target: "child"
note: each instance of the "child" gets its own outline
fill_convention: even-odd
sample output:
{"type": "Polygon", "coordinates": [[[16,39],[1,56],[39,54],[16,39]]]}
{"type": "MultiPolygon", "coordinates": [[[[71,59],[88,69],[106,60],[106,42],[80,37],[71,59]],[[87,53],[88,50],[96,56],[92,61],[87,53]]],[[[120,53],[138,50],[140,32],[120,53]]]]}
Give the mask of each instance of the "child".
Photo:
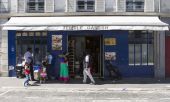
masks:
{"type": "Polygon", "coordinates": [[[47,65],[45,61],[43,61],[42,65],[43,65],[40,71],[40,85],[42,82],[45,83],[47,76],[46,69],[46,65],[47,65]]]}
{"type": "Polygon", "coordinates": [[[24,80],[24,85],[25,87],[31,85],[29,84],[30,78],[30,67],[28,63],[27,63],[23,66],[25,67],[24,71],[26,78],[25,82],[24,80]]]}

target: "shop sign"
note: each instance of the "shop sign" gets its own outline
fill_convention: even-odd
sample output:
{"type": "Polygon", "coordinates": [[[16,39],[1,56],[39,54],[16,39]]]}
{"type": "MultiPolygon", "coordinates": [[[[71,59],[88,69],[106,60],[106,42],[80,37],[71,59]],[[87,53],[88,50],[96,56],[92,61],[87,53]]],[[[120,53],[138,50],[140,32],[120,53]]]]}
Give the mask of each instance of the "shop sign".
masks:
{"type": "Polygon", "coordinates": [[[104,44],[107,45],[116,45],[116,38],[105,38],[104,40],[104,44]]]}
{"type": "Polygon", "coordinates": [[[64,26],[64,30],[108,30],[108,26],[64,26]]]}

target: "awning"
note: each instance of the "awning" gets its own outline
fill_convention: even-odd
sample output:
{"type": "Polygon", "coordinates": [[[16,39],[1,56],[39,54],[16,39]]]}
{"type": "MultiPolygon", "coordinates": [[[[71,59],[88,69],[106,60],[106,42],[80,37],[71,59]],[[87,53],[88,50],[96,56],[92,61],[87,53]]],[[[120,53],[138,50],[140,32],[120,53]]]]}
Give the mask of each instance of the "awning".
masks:
{"type": "Polygon", "coordinates": [[[3,30],[10,30],[29,31],[42,31],[44,30],[49,31],[68,30],[147,30],[160,31],[169,30],[168,28],[168,24],[165,23],[161,21],[160,20],[157,16],[73,16],[70,16],[66,17],[11,17],[11,18],[8,22],[3,25],[3,30]]]}

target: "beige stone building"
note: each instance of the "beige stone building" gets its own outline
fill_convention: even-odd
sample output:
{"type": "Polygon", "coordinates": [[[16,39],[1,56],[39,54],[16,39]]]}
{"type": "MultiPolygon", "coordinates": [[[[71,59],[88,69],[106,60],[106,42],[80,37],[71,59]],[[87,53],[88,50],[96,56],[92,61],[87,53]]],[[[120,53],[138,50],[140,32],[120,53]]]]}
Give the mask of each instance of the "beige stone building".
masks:
{"type": "MultiPolygon", "coordinates": [[[[66,17],[99,17],[103,16],[107,18],[108,17],[113,17],[113,18],[118,16],[127,17],[132,17],[132,18],[136,16],[141,17],[154,17],[159,18],[160,22],[162,18],[164,18],[168,19],[169,15],[169,14],[166,13],[169,12],[169,6],[170,2],[167,0],[0,0],[0,25],[1,23],[0,30],[0,76],[10,76],[9,74],[9,70],[11,67],[9,63],[10,54],[8,52],[10,49],[8,45],[9,45],[9,41],[8,32],[10,30],[15,30],[20,29],[17,31],[29,31],[29,30],[23,30],[26,29],[30,29],[28,28],[23,28],[25,29],[17,28],[9,28],[3,29],[8,20],[12,18],[29,17],[66,17]]],[[[165,71],[166,73],[165,62],[165,43],[164,41],[166,36],[165,35],[165,30],[160,30],[161,28],[160,27],[158,31],[154,26],[152,28],[144,29],[142,29],[148,31],[153,30],[154,32],[154,42],[153,46],[154,46],[152,50],[154,51],[151,61],[153,68],[154,66],[153,72],[148,71],[148,75],[153,74],[150,76],[157,77],[164,77],[166,76],[165,71]],[[162,50],[159,49],[164,49],[162,50]]],[[[134,66],[145,67],[144,64],[142,64],[145,59],[141,56],[141,57],[137,57],[136,61],[129,62],[133,59],[127,58],[129,60],[127,66],[130,66],[134,64],[134,66]],[[137,64],[137,59],[142,59],[137,64]]],[[[84,29],[75,28],[78,30],[82,30],[82,31],[89,30],[97,30],[95,29],[90,29],[87,27],[83,25],[84,29]]],[[[120,30],[122,29],[128,31],[128,32],[132,30],[132,29],[125,29],[125,27],[120,29],[115,29],[117,28],[112,27],[112,29],[120,30]]],[[[133,29],[139,30],[143,31],[141,29],[141,28],[134,27],[133,29]]],[[[44,32],[48,31],[46,32],[48,33],[49,28],[48,26],[47,30],[42,30],[44,32]]],[[[102,52],[103,47],[101,47],[101,54],[102,56],[104,52],[102,52]]],[[[100,71],[100,73],[104,73],[104,69],[100,71]]],[[[102,68],[105,64],[100,65],[101,69],[102,69],[102,68]]],[[[148,58],[146,60],[150,58],[149,54],[147,54],[148,58]]],[[[104,63],[103,59],[102,62],[100,57],[100,62],[104,63]]],[[[122,71],[127,77],[126,72],[122,71]]],[[[107,29],[98,29],[101,30],[109,30],[107,29]]],[[[167,19],[164,23],[168,23],[167,19]]],[[[144,52],[148,53],[148,49],[144,52]]],[[[147,63],[147,68],[149,65],[147,61],[147,63]]],[[[128,56],[132,56],[129,53],[128,56]]],[[[102,77],[105,74],[101,74],[102,77]]],[[[135,77],[135,74],[131,75],[135,77]]],[[[14,26],[18,27],[17,24],[14,26]]],[[[33,33],[34,31],[35,30],[31,30],[33,33]]],[[[144,53],[142,51],[141,55],[144,53]]],[[[141,71],[137,71],[136,73],[137,73],[141,71]]],[[[36,31],[40,31],[41,30],[36,30],[36,31]]],[[[62,23],[64,22],[60,22],[58,23],[62,23]]],[[[100,46],[104,46],[103,44],[100,46]]],[[[141,76],[143,76],[142,73],[141,76]]],[[[101,21],[103,20],[102,18],[101,21]]],[[[142,25],[143,26],[146,24],[142,25]]],[[[23,25],[18,25],[21,26],[23,25]]],[[[161,26],[163,25],[158,25],[161,26]]],[[[140,48],[143,49],[145,48],[140,48]]],[[[136,56],[138,55],[137,53],[136,56]]]]}

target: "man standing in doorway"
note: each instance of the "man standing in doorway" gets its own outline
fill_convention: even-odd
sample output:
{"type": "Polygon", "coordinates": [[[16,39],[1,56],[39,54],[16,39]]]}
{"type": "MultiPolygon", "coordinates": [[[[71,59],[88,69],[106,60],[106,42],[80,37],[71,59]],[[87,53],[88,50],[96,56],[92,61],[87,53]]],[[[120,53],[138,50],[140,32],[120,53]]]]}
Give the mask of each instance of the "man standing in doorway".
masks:
{"type": "Polygon", "coordinates": [[[31,48],[27,48],[27,52],[24,54],[24,58],[26,65],[27,63],[30,68],[31,75],[31,79],[33,82],[34,78],[33,67],[33,63],[32,50],[31,48]]]}
{"type": "Polygon", "coordinates": [[[53,69],[51,69],[52,67],[52,63],[53,57],[51,53],[52,52],[47,52],[46,61],[47,59],[47,71],[46,69],[47,73],[47,76],[48,80],[51,80],[51,76],[50,73],[51,75],[50,71],[53,69]]]}
{"type": "Polygon", "coordinates": [[[90,84],[95,84],[95,82],[91,74],[90,70],[91,64],[90,55],[87,51],[83,61],[83,69],[84,67],[83,74],[84,78],[83,79],[83,83],[86,83],[87,77],[88,76],[90,78],[91,82],[90,84]]]}

